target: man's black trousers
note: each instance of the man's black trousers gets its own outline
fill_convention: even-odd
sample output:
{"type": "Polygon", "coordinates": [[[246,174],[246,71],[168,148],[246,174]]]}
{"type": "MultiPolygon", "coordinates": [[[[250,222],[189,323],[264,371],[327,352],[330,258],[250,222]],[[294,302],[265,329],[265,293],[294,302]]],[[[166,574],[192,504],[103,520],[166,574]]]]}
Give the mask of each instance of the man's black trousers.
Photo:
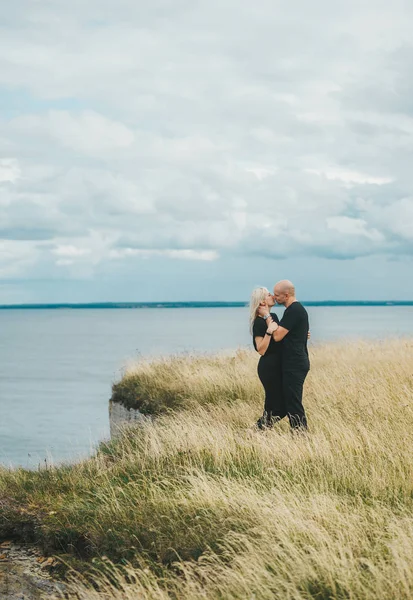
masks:
{"type": "Polygon", "coordinates": [[[307,421],[305,411],[302,402],[304,381],[308,373],[308,369],[303,370],[283,371],[282,376],[283,399],[285,408],[289,419],[291,428],[302,428],[307,429],[307,421]]]}

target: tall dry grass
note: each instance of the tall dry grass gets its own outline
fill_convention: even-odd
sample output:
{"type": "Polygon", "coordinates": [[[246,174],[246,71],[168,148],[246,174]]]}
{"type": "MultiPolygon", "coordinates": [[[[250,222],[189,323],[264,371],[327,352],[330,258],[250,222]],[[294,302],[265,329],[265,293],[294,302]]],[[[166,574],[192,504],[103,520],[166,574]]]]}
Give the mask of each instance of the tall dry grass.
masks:
{"type": "Polygon", "coordinates": [[[71,573],[73,599],[106,598],[121,600],[179,598],[184,600],[217,599],[407,599],[413,596],[413,341],[397,340],[381,343],[332,344],[312,350],[312,369],[305,386],[305,401],[310,427],[309,436],[292,437],[286,421],[272,431],[260,432],[252,426],[262,407],[262,391],[255,372],[258,357],[248,352],[238,352],[235,356],[178,358],[132,367],[125,376],[141,382],[139,402],[147,395],[156,406],[156,390],[165,390],[156,408],[158,419],[125,431],[121,439],[102,445],[94,457],[79,464],[36,472],[0,470],[1,532],[30,535],[48,551],[76,557],[83,572],[85,563],[94,565],[95,573],[71,573]]]}

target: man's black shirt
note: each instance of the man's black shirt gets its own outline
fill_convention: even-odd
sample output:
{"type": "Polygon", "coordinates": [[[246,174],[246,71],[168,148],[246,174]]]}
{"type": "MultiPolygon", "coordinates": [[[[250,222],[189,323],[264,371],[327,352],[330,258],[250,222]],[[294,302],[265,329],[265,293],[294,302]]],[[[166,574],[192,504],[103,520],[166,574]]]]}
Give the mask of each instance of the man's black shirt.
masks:
{"type": "MultiPolygon", "coordinates": [[[[255,320],[253,326],[253,344],[256,351],[257,349],[255,339],[255,337],[265,337],[268,325],[266,320],[259,316],[255,320]]],[[[282,352],[281,344],[274,341],[271,335],[270,343],[264,356],[275,354],[281,357],[281,350],[282,352]]],[[[273,320],[278,324],[279,324],[278,316],[274,313],[270,313],[273,320]]]]}
{"type": "Polygon", "coordinates": [[[286,309],[279,324],[290,332],[284,338],[282,344],[282,365],[283,371],[305,371],[310,368],[307,344],[309,325],[308,314],[306,310],[299,301],[295,301],[286,309]]]}

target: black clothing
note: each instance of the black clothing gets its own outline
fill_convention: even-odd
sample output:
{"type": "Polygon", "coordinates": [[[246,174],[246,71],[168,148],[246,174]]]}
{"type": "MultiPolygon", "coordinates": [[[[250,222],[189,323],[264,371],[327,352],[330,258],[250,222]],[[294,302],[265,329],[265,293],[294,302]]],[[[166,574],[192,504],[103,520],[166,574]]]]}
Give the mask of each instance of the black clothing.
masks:
{"type": "Polygon", "coordinates": [[[309,326],[308,315],[306,309],[297,301],[291,304],[285,311],[280,323],[280,325],[290,332],[284,337],[282,344],[282,379],[283,397],[290,424],[292,428],[307,428],[307,422],[304,408],[302,402],[303,386],[310,367],[307,345],[309,326]]]}
{"type": "MultiPolygon", "coordinates": [[[[258,375],[265,391],[265,397],[264,410],[273,417],[283,418],[287,415],[284,405],[282,394],[281,363],[281,344],[276,342],[271,338],[269,345],[265,354],[260,359],[258,365],[258,375]]],[[[255,336],[264,337],[267,329],[267,322],[261,317],[257,317],[253,325],[253,344],[256,351],[257,349],[255,340],[255,336]]],[[[279,323],[279,319],[275,313],[270,313],[274,322],[279,323]]]]}
{"type": "Polygon", "coordinates": [[[296,301],[286,308],[281,320],[280,325],[289,331],[283,340],[282,347],[282,355],[283,369],[295,371],[309,370],[310,366],[307,345],[309,326],[308,313],[301,303],[296,301]]]}
{"type": "MultiPolygon", "coordinates": [[[[254,322],[253,327],[253,344],[256,351],[257,349],[255,339],[257,337],[265,337],[266,332],[267,328],[267,323],[269,319],[266,320],[261,317],[257,317],[254,322]]],[[[280,358],[281,354],[281,345],[274,341],[271,335],[270,343],[264,356],[271,354],[277,354],[280,358]]],[[[278,316],[274,313],[270,313],[273,321],[279,324],[278,316]]]]}
{"type": "Polygon", "coordinates": [[[257,369],[259,378],[265,390],[265,396],[264,409],[269,415],[281,419],[285,417],[287,413],[284,402],[283,397],[281,362],[275,354],[266,355],[260,358],[257,369]]]}
{"type": "Polygon", "coordinates": [[[305,411],[302,403],[303,387],[308,370],[304,370],[295,372],[287,371],[282,371],[282,395],[286,411],[292,429],[301,428],[307,429],[307,421],[305,411]]]}

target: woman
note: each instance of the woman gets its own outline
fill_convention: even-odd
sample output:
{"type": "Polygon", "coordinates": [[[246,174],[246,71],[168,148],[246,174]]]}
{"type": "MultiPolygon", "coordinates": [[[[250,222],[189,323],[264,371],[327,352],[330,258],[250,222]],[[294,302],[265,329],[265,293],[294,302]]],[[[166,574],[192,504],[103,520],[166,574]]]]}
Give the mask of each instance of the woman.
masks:
{"type": "Polygon", "coordinates": [[[250,303],[250,330],[253,337],[254,348],[261,356],[258,365],[258,375],[265,391],[264,415],[257,421],[257,426],[261,429],[272,427],[273,423],[285,417],[286,413],[283,401],[282,390],[281,351],[281,344],[274,341],[272,334],[280,323],[276,313],[270,313],[270,309],[274,306],[275,302],[274,298],[267,288],[260,287],[253,290],[250,303]],[[258,315],[259,306],[267,309],[266,314],[262,317],[258,315]]]}

